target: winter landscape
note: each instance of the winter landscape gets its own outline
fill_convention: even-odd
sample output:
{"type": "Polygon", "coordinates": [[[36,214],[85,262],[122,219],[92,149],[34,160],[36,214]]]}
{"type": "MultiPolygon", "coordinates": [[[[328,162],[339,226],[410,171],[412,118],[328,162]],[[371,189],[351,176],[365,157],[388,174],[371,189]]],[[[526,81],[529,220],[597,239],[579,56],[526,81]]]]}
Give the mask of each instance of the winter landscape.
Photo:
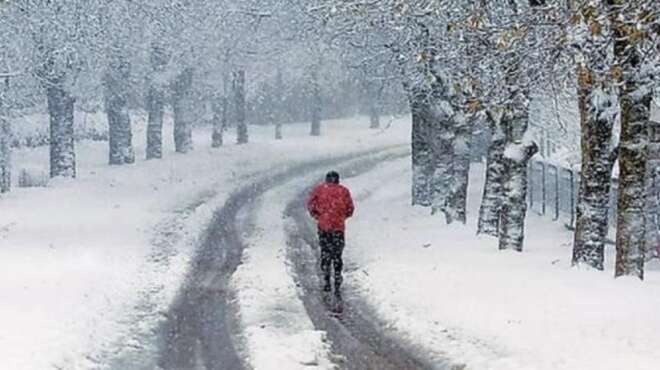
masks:
{"type": "Polygon", "coordinates": [[[660,2],[651,0],[0,0],[0,370],[157,370],[330,369],[655,370],[660,368],[660,2]]]}

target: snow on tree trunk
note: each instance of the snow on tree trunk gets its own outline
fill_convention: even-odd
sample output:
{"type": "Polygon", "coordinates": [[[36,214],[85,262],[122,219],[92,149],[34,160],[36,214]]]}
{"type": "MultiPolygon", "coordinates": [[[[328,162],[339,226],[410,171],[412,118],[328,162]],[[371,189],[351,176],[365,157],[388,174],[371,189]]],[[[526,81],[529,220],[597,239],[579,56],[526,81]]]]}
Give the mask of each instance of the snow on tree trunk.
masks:
{"type": "Polygon", "coordinates": [[[74,98],[64,85],[64,77],[53,78],[46,82],[46,92],[48,109],[50,117],[50,177],[67,177],[72,178],[76,177],[76,162],[74,138],[74,98]]]}
{"type": "Polygon", "coordinates": [[[128,103],[130,71],[130,65],[126,57],[121,55],[113,55],[104,78],[104,92],[105,106],[108,123],[109,145],[109,165],[118,165],[134,163],[135,157],[132,141],[132,137],[131,124],[128,103]]]}
{"type": "Polygon", "coordinates": [[[456,189],[456,182],[454,169],[455,165],[455,154],[454,149],[455,133],[454,110],[447,99],[443,98],[428,97],[434,100],[429,111],[429,126],[433,165],[433,171],[431,179],[432,205],[432,214],[442,212],[448,224],[452,223],[458,216],[453,202],[456,189]]]}
{"type": "Polygon", "coordinates": [[[192,134],[193,116],[192,111],[194,108],[191,92],[193,77],[193,68],[187,67],[176,77],[173,88],[173,101],[174,127],[174,135],[175,151],[179,153],[187,153],[193,149],[192,134]]]}
{"type": "Polygon", "coordinates": [[[311,72],[311,108],[311,121],[310,136],[321,136],[321,122],[322,106],[321,89],[317,69],[313,68],[311,72]]]}
{"type": "Polygon", "coordinates": [[[165,97],[164,90],[162,86],[161,75],[167,62],[166,54],[162,48],[155,44],[153,44],[150,53],[150,61],[152,69],[152,74],[149,78],[149,85],[147,95],[147,102],[146,104],[148,113],[147,136],[146,159],[158,159],[162,158],[162,132],[165,102],[165,97]]]}
{"type": "Polygon", "coordinates": [[[431,179],[433,168],[432,153],[429,138],[429,129],[428,104],[426,101],[425,94],[417,90],[412,90],[410,97],[410,104],[412,116],[412,136],[411,140],[412,156],[412,205],[431,206],[431,179]]]}
{"type": "Polygon", "coordinates": [[[645,191],[647,126],[649,118],[651,95],[647,94],[642,97],[637,96],[636,86],[627,83],[625,92],[621,97],[621,109],[622,113],[619,164],[619,189],[617,209],[617,229],[616,248],[617,252],[615,276],[628,275],[633,275],[643,279],[644,275],[644,263],[646,250],[645,219],[645,208],[646,204],[645,191]]]}
{"type": "MultiPolygon", "coordinates": [[[[653,74],[652,68],[643,65],[644,53],[639,50],[644,38],[638,39],[639,35],[634,32],[638,25],[638,16],[630,7],[623,9],[626,4],[623,0],[609,0],[609,14],[613,25],[615,65],[613,76],[621,79],[620,90],[621,127],[619,158],[619,186],[618,190],[616,252],[615,276],[631,275],[643,279],[646,249],[645,218],[646,199],[645,195],[648,133],[650,118],[652,95],[651,81],[652,77],[645,74],[653,74]]],[[[656,51],[657,44],[650,49],[656,51]]]]}
{"type": "Polygon", "coordinates": [[[215,148],[221,147],[223,144],[223,135],[227,122],[227,112],[228,106],[226,97],[223,97],[215,99],[213,103],[213,122],[212,143],[212,147],[215,148]]]}
{"type": "Polygon", "coordinates": [[[581,147],[582,161],[576,213],[576,227],[574,235],[572,265],[580,265],[585,264],[599,270],[604,270],[604,245],[608,230],[608,213],[610,206],[611,179],[613,165],[616,159],[617,151],[613,144],[613,132],[616,116],[609,112],[615,112],[618,103],[616,92],[612,86],[591,87],[589,83],[592,79],[589,71],[582,67],[579,71],[579,81],[578,98],[581,126],[581,147]]]}
{"type": "Polygon", "coordinates": [[[237,127],[237,144],[247,144],[249,139],[248,135],[248,131],[246,119],[246,107],[245,84],[245,71],[241,69],[234,72],[233,79],[233,88],[235,112],[235,116],[237,127]]]}
{"type": "Polygon", "coordinates": [[[486,168],[486,176],[481,204],[479,214],[477,234],[484,234],[496,237],[498,236],[500,213],[503,196],[504,153],[506,142],[506,137],[502,129],[500,120],[502,116],[496,116],[489,114],[490,138],[490,144],[488,150],[486,168]]]}
{"type": "Polygon", "coordinates": [[[471,161],[470,143],[472,134],[471,131],[471,126],[466,120],[461,111],[455,118],[455,139],[453,144],[454,156],[454,172],[453,176],[455,181],[455,190],[453,193],[453,197],[451,202],[456,213],[456,221],[466,224],[467,218],[467,194],[469,182],[470,161],[471,161]]]}
{"type": "Polygon", "coordinates": [[[532,141],[527,141],[523,137],[527,130],[528,118],[528,110],[519,108],[518,112],[506,114],[502,119],[502,123],[507,139],[503,157],[503,183],[502,190],[503,198],[500,212],[499,229],[499,250],[512,249],[518,251],[523,251],[524,229],[527,206],[526,198],[528,181],[527,176],[527,168],[530,160],[538,151],[538,146],[532,141]]]}

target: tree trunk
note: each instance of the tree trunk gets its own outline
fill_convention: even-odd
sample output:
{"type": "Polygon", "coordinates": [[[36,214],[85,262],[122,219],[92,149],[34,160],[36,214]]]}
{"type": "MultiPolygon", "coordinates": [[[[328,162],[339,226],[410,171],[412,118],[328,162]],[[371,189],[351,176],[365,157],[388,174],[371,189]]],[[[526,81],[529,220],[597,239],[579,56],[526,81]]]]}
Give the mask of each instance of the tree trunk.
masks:
{"type": "Polygon", "coordinates": [[[165,102],[162,90],[158,87],[153,85],[149,87],[147,102],[148,117],[147,132],[147,138],[146,159],[158,159],[162,158],[162,132],[165,102]]]}
{"type": "Polygon", "coordinates": [[[132,141],[132,137],[131,124],[128,103],[130,71],[130,66],[128,60],[123,56],[119,55],[111,56],[111,61],[107,71],[104,77],[104,90],[105,106],[108,122],[109,146],[109,165],[120,165],[134,163],[135,157],[132,141]]]}
{"type": "Polygon", "coordinates": [[[412,136],[411,140],[412,156],[412,205],[431,206],[432,202],[431,183],[431,179],[433,172],[433,161],[432,150],[430,144],[429,129],[428,104],[424,93],[417,90],[412,90],[410,97],[410,102],[412,117],[412,136]]]}
{"type": "Polygon", "coordinates": [[[646,128],[650,118],[650,107],[651,95],[647,94],[642,97],[638,97],[637,86],[629,82],[625,88],[625,92],[621,99],[622,116],[621,125],[621,136],[619,162],[619,184],[616,249],[617,251],[615,276],[632,275],[644,279],[644,264],[646,251],[645,218],[645,180],[647,155],[646,151],[647,135],[646,128]]]}
{"type": "Polygon", "coordinates": [[[9,121],[5,116],[2,101],[0,101],[0,193],[9,192],[11,187],[11,126],[9,121]]]}
{"type": "Polygon", "coordinates": [[[281,123],[277,123],[276,125],[275,123],[275,139],[278,140],[282,140],[283,137],[282,132],[282,125],[281,123]]]}
{"type": "Polygon", "coordinates": [[[193,149],[192,135],[193,113],[194,106],[191,95],[192,82],[193,78],[193,69],[189,67],[183,70],[176,78],[174,85],[173,98],[174,130],[174,135],[175,151],[179,153],[187,153],[193,149]]]}
{"type": "Polygon", "coordinates": [[[453,223],[457,216],[452,199],[456,190],[456,180],[454,177],[455,158],[454,147],[455,136],[454,129],[455,123],[453,119],[454,114],[447,100],[439,98],[429,112],[429,118],[431,121],[429,124],[431,146],[432,150],[433,170],[431,181],[432,203],[432,214],[440,212],[444,214],[447,224],[453,223]]]}
{"type": "Polygon", "coordinates": [[[368,108],[370,120],[370,129],[380,129],[380,111],[381,106],[382,90],[376,86],[374,86],[374,82],[367,82],[367,89],[366,87],[367,94],[368,108]]]}
{"type": "Polygon", "coordinates": [[[500,214],[503,197],[504,154],[504,150],[506,145],[506,137],[501,126],[501,116],[488,115],[490,130],[490,143],[487,156],[486,171],[486,176],[481,204],[479,214],[477,234],[484,234],[496,237],[498,236],[500,214]]]}
{"type": "Polygon", "coordinates": [[[592,80],[587,74],[591,73],[581,66],[580,71],[578,97],[581,126],[581,151],[582,155],[581,176],[577,207],[576,226],[574,236],[572,265],[580,265],[585,264],[599,270],[604,270],[604,245],[608,231],[608,214],[610,206],[610,201],[612,169],[617,156],[617,149],[612,147],[613,129],[615,122],[615,117],[606,113],[615,109],[617,102],[616,91],[612,88],[590,86],[587,82],[592,80]],[[607,101],[594,105],[594,95],[609,97],[607,101]]]}
{"type": "Polygon", "coordinates": [[[150,51],[151,76],[149,76],[149,85],[146,105],[148,112],[147,136],[146,159],[158,159],[162,158],[162,134],[165,100],[165,96],[161,81],[162,77],[161,75],[167,62],[167,56],[163,48],[156,44],[153,44],[150,51]]]}
{"type": "Polygon", "coordinates": [[[451,203],[455,212],[456,221],[466,224],[467,218],[467,196],[469,181],[469,177],[471,154],[470,150],[472,134],[471,130],[472,126],[467,122],[463,113],[459,111],[458,116],[455,117],[455,139],[453,144],[454,158],[454,164],[453,175],[455,183],[455,189],[452,196],[451,203]]]}
{"type": "Polygon", "coordinates": [[[47,102],[50,119],[50,177],[63,177],[76,178],[76,163],[74,137],[74,105],[75,99],[64,86],[63,78],[49,80],[46,87],[47,102]]]}
{"type": "Polygon", "coordinates": [[[370,104],[369,110],[370,120],[370,124],[369,128],[372,129],[379,129],[380,127],[380,112],[377,106],[373,103],[370,104]]]}
{"type": "Polygon", "coordinates": [[[660,219],[660,142],[649,141],[646,180],[646,193],[647,211],[646,226],[647,260],[660,257],[660,237],[659,233],[660,219]]]}
{"type": "Polygon", "coordinates": [[[499,250],[512,249],[516,251],[523,251],[524,229],[527,206],[526,198],[528,181],[527,176],[527,168],[529,161],[538,151],[538,146],[533,142],[524,142],[523,137],[527,129],[528,119],[528,113],[525,108],[520,108],[519,112],[514,110],[512,116],[505,115],[502,122],[507,140],[503,158],[503,200],[500,213],[499,228],[499,250]]]}
{"type": "Polygon", "coordinates": [[[249,141],[247,124],[246,121],[246,107],[245,84],[245,70],[238,70],[234,72],[233,85],[235,112],[235,116],[237,127],[237,144],[245,144],[249,141]]]}
{"type": "MultiPolygon", "coordinates": [[[[7,116],[8,106],[3,89],[0,88],[0,193],[5,193],[10,191],[11,187],[11,170],[12,166],[11,161],[11,155],[12,135],[10,122],[7,116]]],[[[9,88],[9,79],[5,78],[4,83],[7,91],[9,88]]]]}
{"type": "Polygon", "coordinates": [[[212,147],[215,148],[221,147],[223,144],[223,134],[226,126],[227,120],[227,112],[228,106],[226,97],[222,96],[224,97],[214,99],[213,104],[213,124],[212,143],[212,147]]]}
{"type": "Polygon", "coordinates": [[[624,9],[626,3],[622,0],[609,0],[608,5],[614,33],[614,51],[616,67],[620,68],[622,80],[620,86],[621,127],[619,157],[619,190],[617,208],[617,227],[615,276],[631,275],[643,280],[646,249],[645,196],[648,132],[650,117],[652,94],[651,81],[644,81],[642,70],[647,70],[651,68],[643,68],[641,53],[638,49],[641,41],[632,42],[632,30],[638,21],[633,15],[631,9],[624,9]]]}
{"type": "Polygon", "coordinates": [[[310,136],[321,136],[321,120],[322,106],[321,89],[318,75],[318,71],[314,68],[311,73],[311,123],[310,136]]]}

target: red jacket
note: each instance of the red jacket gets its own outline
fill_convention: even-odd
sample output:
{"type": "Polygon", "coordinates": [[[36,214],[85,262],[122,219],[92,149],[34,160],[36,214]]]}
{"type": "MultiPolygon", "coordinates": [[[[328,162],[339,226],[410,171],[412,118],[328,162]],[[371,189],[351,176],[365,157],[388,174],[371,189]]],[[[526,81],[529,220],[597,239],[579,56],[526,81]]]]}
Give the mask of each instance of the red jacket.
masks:
{"type": "Polygon", "coordinates": [[[307,208],[311,216],[317,220],[319,229],[323,231],[345,231],[345,220],[353,215],[354,209],[353,201],[349,190],[341,185],[327,182],[316,186],[311,192],[307,202],[307,208]]]}

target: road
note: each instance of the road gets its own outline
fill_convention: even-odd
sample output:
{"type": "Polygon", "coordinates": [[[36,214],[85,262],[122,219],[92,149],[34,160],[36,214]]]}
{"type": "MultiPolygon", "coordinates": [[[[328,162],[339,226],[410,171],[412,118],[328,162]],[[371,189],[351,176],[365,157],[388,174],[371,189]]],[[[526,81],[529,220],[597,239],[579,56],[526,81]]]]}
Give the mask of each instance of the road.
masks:
{"type": "MultiPolygon", "coordinates": [[[[247,368],[238,353],[233,336],[236,330],[236,309],[231,305],[232,293],[226,286],[239,264],[244,247],[243,237],[253,227],[255,201],[266,192],[321,168],[333,166],[345,174],[355,175],[367,171],[379,163],[409,155],[399,147],[391,147],[359,154],[309,162],[274,171],[231,195],[223,207],[217,210],[178,295],[169,308],[162,323],[151,338],[150,351],[144,351],[142,356],[114,360],[112,368],[116,369],[211,370],[237,370],[247,368]]],[[[303,287],[305,308],[317,329],[327,331],[338,366],[343,369],[377,369],[382,370],[451,368],[443,364],[429,364],[424,361],[423,354],[389,336],[378,328],[384,327],[374,317],[370,308],[350,295],[346,296],[346,313],[341,321],[330,317],[320,299],[316,258],[314,234],[307,221],[300,200],[281,205],[296,222],[297,227],[288,234],[289,246],[288,255],[294,264],[297,279],[303,287]]]]}

